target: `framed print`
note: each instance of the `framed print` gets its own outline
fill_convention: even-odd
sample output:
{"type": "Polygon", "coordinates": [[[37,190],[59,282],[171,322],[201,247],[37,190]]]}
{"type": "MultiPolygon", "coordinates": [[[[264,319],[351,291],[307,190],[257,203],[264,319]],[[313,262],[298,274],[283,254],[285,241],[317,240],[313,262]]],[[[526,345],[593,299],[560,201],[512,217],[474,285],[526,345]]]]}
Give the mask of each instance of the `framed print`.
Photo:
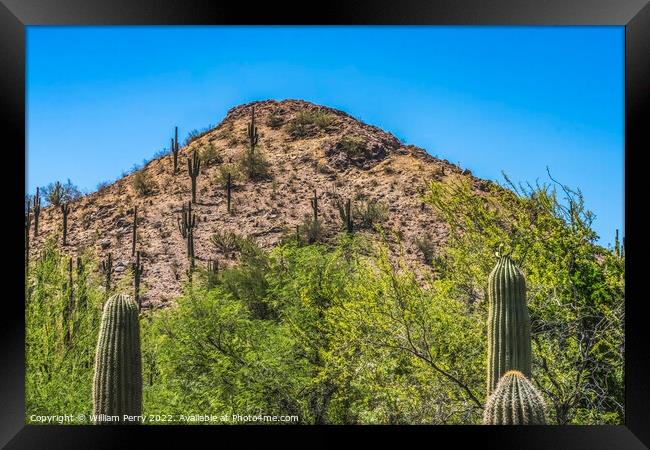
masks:
{"type": "Polygon", "coordinates": [[[642,292],[643,152],[647,147],[650,6],[645,1],[521,2],[384,2],[328,3],[310,12],[275,4],[256,7],[199,2],[47,2],[2,0],[1,79],[6,146],[8,230],[4,236],[24,265],[6,264],[6,283],[13,286],[5,304],[1,442],[8,448],[72,448],[128,446],[132,435],[169,442],[190,432],[235,447],[255,438],[339,441],[352,436],[382,440],[390,435],[423,440],[477,441],[491,448],[642,449],[650,445],[646,310],[642,292]],[[23,221],[18,225],[18,201],[22,203],[23,221]]]}

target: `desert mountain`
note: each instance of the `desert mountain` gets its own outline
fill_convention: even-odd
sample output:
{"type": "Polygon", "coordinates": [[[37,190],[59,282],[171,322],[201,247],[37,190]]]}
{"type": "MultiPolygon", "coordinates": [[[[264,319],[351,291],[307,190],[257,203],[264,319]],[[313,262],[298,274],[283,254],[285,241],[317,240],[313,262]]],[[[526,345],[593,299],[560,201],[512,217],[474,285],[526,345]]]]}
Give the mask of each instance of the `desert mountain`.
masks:
{"type": "MultiPolygon", "coordinates": [[[[137,205],[137,250],[141,251],[143,296],[143,307],[156,308],[166,305],[179,294],[190,265],[178,222],[182,209],[191,199],[191,184],[187,162],[195,150],[204,156],[197,180],[197,200],[191,207],[197,218],[194,242],[197,266],[205,266],[209,260],[216,260],[221,267],[235,264],[235,256],[216,247],[211,241],[212,234],[232,232],[253,238],[261,247],[269,248],[291,233],[313,213],[310,201],[316,191],[324,238],[332,237],[344,227],[337,206],[350,199],[354,209],[377,203],[386,207],[381,224],[388,239],[397,245],[398,237],[407,258],[413,263],[425,261],[418,241],[428,241],[434,250],[446,239],[446,227],[419,198],[430,180],[470,177],[476,192],[484,190],[488,182],[474,178],[470,173],[415,146],[403,144],[391,134],[360,121],[341,111],[297,100],[274,101],[269,99],[232,108],[219,125],[197,135],[179,150],[177,174],[173,174],[173,157],[171,153],[152,160],[140,169],[95,192],[70,203],[66,252],[72,256],[92,247],[102,258],[111,253],[113,261],[113,277],[118,280],[128,272],[131,263],[133,211],[137,205]],[[237,167],[248,148],[247,128],[253,109],[259,136],[258,150],[268,161],[268,176],[253,180],[237,173],[237,167]],[[231,213],[227,211],[226,191],[222,182],[229,171],[233,182],[231,213]],[[138,190],[136,180],[145,185],[144,191],[138,190]]],[[[31,255],[37,256],[46,239],[62,235],[62,213],[60,209],[49,206],[41,211],[38,236],[31,238],[31,255]]],[[[370,234],[376,233],[369,228],[362,232],[370,234]]],[[[356,214],[355,223],[363,219],[356,214]]]]}

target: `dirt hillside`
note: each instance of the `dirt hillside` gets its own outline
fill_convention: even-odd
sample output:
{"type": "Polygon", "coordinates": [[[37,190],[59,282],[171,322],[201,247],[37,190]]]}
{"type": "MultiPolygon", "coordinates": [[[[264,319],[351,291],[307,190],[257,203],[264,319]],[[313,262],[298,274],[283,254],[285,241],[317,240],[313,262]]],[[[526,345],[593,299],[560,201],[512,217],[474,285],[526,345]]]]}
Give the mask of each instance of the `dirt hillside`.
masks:
{"type": "MultiPolygon", "coordinates": [[[[204,266],[209,259],[217,260],[222,267],[235,263],[233,255],[220,252],[210,241],[212,234],[230,231],[250,237],[267,249],[297,228],[311,212],[310,199],[316,190],[325,237],[332,236],[343,228],[336,201],[351,199],[356,208],[378,201],[387,208],[381,227],[400,236],[407,258],[414,262],[425,260],[415,241],[427,238],[436,248],[445,240],[446,228],[419,198],[430,180],[470,176],[476,189],[483,190],[487,182],[471,177],[470,173],[446,161],[432,157],[423,149],[402,143],[391,134],[357,120],[344,112],[298,100],[273,101],[269,100],[242,105],[231,109],[221,123],[180,149],[177,174],[172,173],[173,161],[171,153],[151,161],[140,170],[145,171],[151,191],[148,195],[139,194],[132,183],[139,171],[128,175],[105,187],[70,203],[66,253],[73,255],[91,246],[101,257],[112,253],[114,270],[113,277],[118,279],[128,272],[131,258],[133,208],[138,207],[138,226],[137,249],[141,251],[143,266],[143,308],[157,308],[165,305],[178,295],[189,265],[185,242],[177,226],[181,208],[192,198],[186,158],[196,149],[204,153],[211,144],[221,160],[203,162],[198,178],[197,201],[193,206],[198,222],[195,233],[196,265],[204,266]],[[247,148],[247,128],[253,107],[259,136],[258,150],[268,159],[270,176],[266,179],[251,181],[235,175],[231,214],[227,212],[225,191],[220,178],[226,172],[236,173],[237,165],[247,148]]],[[[32,238],[31,252],[35,257],[48,236],[60,236],[62,227],[61,210],[48,206],[41,213],[38,237],[32,238]]]]}

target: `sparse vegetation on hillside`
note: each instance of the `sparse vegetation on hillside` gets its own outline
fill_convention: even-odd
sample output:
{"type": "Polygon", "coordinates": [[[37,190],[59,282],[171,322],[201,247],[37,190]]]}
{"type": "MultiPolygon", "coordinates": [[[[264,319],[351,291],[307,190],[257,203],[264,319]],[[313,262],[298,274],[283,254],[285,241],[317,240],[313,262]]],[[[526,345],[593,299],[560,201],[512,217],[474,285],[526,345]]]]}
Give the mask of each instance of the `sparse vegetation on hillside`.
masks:
{"type": "Polygon", "coordinates": [[[359,228],[366,229],[372,229],[374,225],[382,223],[386,218],[388,213],[388,207],[381,201],[374,199],[368,199],[355,202],[354,211],[354,217],[359,219],[359,228]]]}
{"type": "Polygon", "coordinates": [[[209,166],[223,163],[223,157],[221,153],[217,147],[214,144],[210,143],[201,148],[200,153],[200,157],[206,166],[209,166]]]}
{"type": "Polygon", "coordinates": [[[313,136],[319,132],[327,129],[334,122],[334,117],[332,114],[322,110],[311,110],[307,111],[302,111],[298,112],[293,120],[289,124],[287,130],[288,134],[295,139],[299,139],[313,136]]]}
{"type": "Polygon", "coordinates": [[[217,232],[212,235],[210,241],[215,247],[218,251],[226,255],[231,254],[239,250],[243,238],[236,233],[232,232],[217,232]]]}
{"type": "Polygon", "coordinates": [[[341,149],[348,157],[359,157],[363,156],[366,151],[365,143],[362,137],[356,136],[345,136],[341,139],[340,144],[341,149]]]}
{"type": "Polygon", "coordinates": [[[204,136],[216,127],[213,125],[208,125],[208,126],[199,130],[195,129],[190,131],[184,141],[183,146],[185,147],[204,136]]]}
{"type": "Polygon", "coordinates": [[[269,179],[271,179],[270,164],[265,156],[258,150],[253,152],[249,151],[244,152],[239,162],[239,172],[243,173],[249,180],[254,181],[269,179]]]}
{"type": "Polygon", "coordinates": [[[215,174],[214,180],[217,184],[221,188],[225,189],[227,184],[229,175],[232,183],[234,184],[241,181],[243,177],[240,171],[240,168],[238,164],[230,163],[222,163],[218,168],[215,174]]]}
{"type": "Polygon", "coordinates": [[[78,187],[72,183],[70,179],[64,184],[59,181],[50,184],[43,188],[43,195],[48,205],[54,206],[58,208],[61,204],[70,202],[80,198],[82,194],[78,187]]]}
{"type": "Polygon", "coordinates": [[[156,183],[147,170],[143,169],[134,173],[131,180],[131,186],[136,194],[139,196],[147,196],[153,193],[156,187],[156,183]]]}
{"type": "Polygon", "coordinates": [[[275,130],[280,128],[284,123],[284,119],[281,115],[277,114],[272,114],[268,119],[266,123],[268,127],[275,130]]]}

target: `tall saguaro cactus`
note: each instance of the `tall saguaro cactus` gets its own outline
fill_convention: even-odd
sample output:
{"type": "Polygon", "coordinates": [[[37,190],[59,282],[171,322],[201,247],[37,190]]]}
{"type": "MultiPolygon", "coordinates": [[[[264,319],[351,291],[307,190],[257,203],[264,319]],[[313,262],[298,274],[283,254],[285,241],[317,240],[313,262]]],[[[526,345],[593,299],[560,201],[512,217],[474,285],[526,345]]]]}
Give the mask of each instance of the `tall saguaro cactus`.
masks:
{"type": "Polygon", "coordinates": [[[62,213],[63,223],[63,230],[62,245],[65,246],[67,245],[67,231],[68,215],[70,210],[69,205],[68,203],[64,203],[60,205],[60,208],[62,213]]]}
{"type": "Polygon", "coordinates": [[[488,366],[487,389],[488,395],[494,390],[502,375],[509,370],[519,370],[527,377],[531,377],[531,352],[530,321],[526,298],[526,285],[525,278],[520,269],[516,267],[508,255],[500,257],[489,277],[488,344],[488,366]]]}
{"type": "Polygon", "coordinates": [[[187,161],[188,169],[188,173],[191,179],[192,203],[196,203],[196,192],[197,178],[200,172],[201,161],[198,153],[195,148],[191,158],[188,157],[187,161]]]}
{"type": "Polygon", "coordinates": [[[250,147],[250,151],[253,152],[258,142],[259,137],[257,131],[257,127],[255,123],[255,108],[256,107],[252,106],[251,113],[251,122],[247,126],[247,133],[250,147]]]}
{"type": "Polygon", "coordinates": [[[39,189],[37,186],[36,191],[36,193],[33,198],[33,204],[34,226],[34,236],[38,236],[38,229],[40,213],[41,205],[41,203],[39,189]]]}
{"type": "Polygon", "coordinates": [[[497,384],[496,388],[487,401],[484,411],[483,423],[489,425],[542,425],[546,423],[544,399],[539,392],[521,372],[513,370],[506,372],[497,384]]]}
{"type": "Polygon", "coordinates": [[[232,174],[228,173],[227,178],[226,188],[227,196],[227,212],[230,213],[231,211],[231,196],[232,184],[231,175],[232,174]]]}
{"type": "Polygon", "coordinates": [[[122,294],[117,294],[108,299],[104,306],[95,359],[95,368],[93,384],[93,411],[96,424],[111,423],[132,423],[123,416],[140,416],[142,412],[142,380],[140,338],[138,316],[138,306],[130,296],[122,294]],[[119,418],[116,422],[110,419],[115,416],[119,418]]]}
{"type": "Polygon", "coordinates": [[[191,262],[192,268],[194,264],[194,230],[196,227],[196,215],[192,213],[191,202],[188,202],[187,208],[183,205],[180,218],[178,218],[178,224],[179,230],[182,236],[187,242],[187,255],[191,262]]]}
{"type": "Polygon", "coordinates": [[[174,176],[177,172],[178,154],[179,149],[178,138],[178,128],[176,125],[175,130],[175,135],[173,139],[171,139],[171,145],[170,145],[173,157],[173,172],[174,176]]]}

